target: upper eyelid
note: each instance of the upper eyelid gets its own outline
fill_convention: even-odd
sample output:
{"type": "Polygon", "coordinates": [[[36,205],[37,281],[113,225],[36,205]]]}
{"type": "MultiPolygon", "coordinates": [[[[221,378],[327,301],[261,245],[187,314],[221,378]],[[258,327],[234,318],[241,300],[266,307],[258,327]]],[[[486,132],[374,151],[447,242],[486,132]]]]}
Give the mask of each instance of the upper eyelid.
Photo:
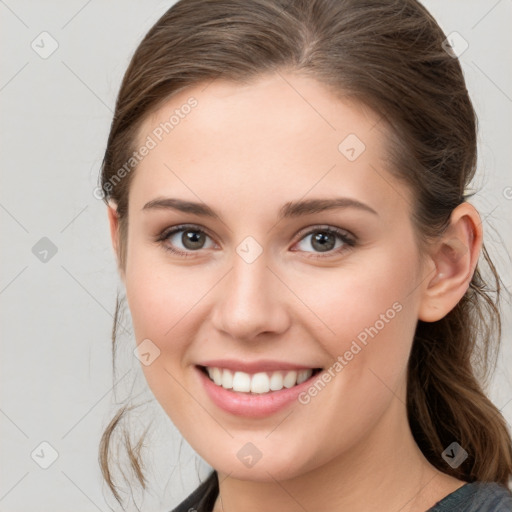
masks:
{"type": "Polygon", "coordinates": [[[305,236],[311,234],[311,232],[325,230],[341,236],[346,234],[349,238],[356,239],[356,236],[347,229],[334,226],[327,224],[315,224],[317,225],[312,225],[302,229],[295,236],[305,236]]]}
{"type": "Polygon", "coordinates": [[[162,240],[166,238],[172,234],[182,231],[191,230],[195,230],[203,233],[210,237],[213,241],[214,238],[209,232],[208,230],[198,225],[190,224],[185,224],[183,225],[178,225],[167,228],[161,231],[159,235],[157,235],[157,240],[162,240]]]}

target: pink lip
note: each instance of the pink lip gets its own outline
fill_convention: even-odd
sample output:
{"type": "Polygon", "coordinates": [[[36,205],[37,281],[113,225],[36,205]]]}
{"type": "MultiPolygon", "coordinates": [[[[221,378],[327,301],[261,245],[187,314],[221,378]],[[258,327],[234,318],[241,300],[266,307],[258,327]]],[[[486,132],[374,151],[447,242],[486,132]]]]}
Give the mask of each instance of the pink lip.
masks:
{"type": "Polygon", "coordinates": [[[295,370],[320,368],[320,365],[316,366],[307,366],[285,362],[281,362],[273,360],[264,360],[248,362],[226,359],[220,359],[216,360],[211,360],[198,363],[198,365],[202,366],[223,368],[235,371],[242,371],[250,374],[267,371],[290,370],[295,370]]]}
{"type": "MultiPolygon", "coordinates": [[[[319,374],[315,374],[305,381],[291,388],[284,388],[279,391],[275,391],[264,394],[253,394],[237,392],[218,386],[197,366],[195,368],[207,394],[214,404],[225,411],[238,416],[249,418],[262,418],[275,413],[296,401],[299,394],[307,389],[312,383],[312,381],[317,379],[319,374]]],[[[224,368],[228,367],[219,365],[224,368]]]]}

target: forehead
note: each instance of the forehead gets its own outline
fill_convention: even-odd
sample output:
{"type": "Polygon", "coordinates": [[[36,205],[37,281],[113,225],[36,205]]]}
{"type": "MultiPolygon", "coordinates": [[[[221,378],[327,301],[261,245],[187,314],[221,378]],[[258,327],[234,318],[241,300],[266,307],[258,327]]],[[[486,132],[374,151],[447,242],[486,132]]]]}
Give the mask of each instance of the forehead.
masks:
{"type": "MultiPolygon", "coordinates": [[[[187,129],[192,125],[197,137],[193,142],[198,146],[216,146],[220,138],[224,142],[222,150],[229,149],[224,137],[232,136],[233,150],[236,142],[246,142],[248,137],[253,141],[254,151],[258,151],[258,144],[273,142],[284,149],[304,139],[317,143],[324,138],[324,146],[333,142],[337,151],[337,140],[350,132],[372,143],[381,142],[383,124],[370,136],[369,132],[378,126],[381,120],[378,115],[365,106],[349,98],[336,96],[323,85],[311,78],[294,74],[277,73],[260,76],[249,84],[243,84],[221,80],[215,80],[186,88],[173,96],[158,110],[146,119],[138,134],[139,142],[143,142],[146,135],[163,130],[162,139],[170,135],[178,142],[180,134],[188,137],[187,129]]],[[[250,147],[246,146],[243,151],[250,151],[250,147]]],[[[295,147],[294,152],[300,151],[300,147],[295,147]]]]}
{"type": "Polygon", "coordinates": [[[405,193],[387,171],[386,127],[377,114],[360,103],[337,97],[314,79],[291,74],[278,73],[261,77],[248,85],[218,80],[199,84],[181,91],[145,120],[138,134],[137,149],[145,144],[152,147],[139,163],[131,186],[130,197],[139,206],[158,195],[169,195],[215,203],[221,208],[230,204],[246,208],[252,204],[260,208],[264,205],[270,208],[279,197],[279,207],[286,200],[305,196],[347,195],[382,206],[398,206],[405,193]]]}

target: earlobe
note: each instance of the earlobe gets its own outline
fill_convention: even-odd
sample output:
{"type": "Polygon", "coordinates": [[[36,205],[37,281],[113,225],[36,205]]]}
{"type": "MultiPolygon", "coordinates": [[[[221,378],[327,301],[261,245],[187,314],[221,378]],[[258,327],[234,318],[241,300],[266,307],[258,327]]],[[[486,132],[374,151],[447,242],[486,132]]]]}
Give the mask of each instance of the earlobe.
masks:
{"type": "Polygon", "coordinates": [[[466,293],[477,265],[482,243],[482,229],[480,217],[475,208],[468,203],[463,203],[454,209],[450,218],[450,224],[432,250],[430,257],[435,266],[434,275],[425,281],[427,284],[423,292],[419,313],[419,319],[428,322],[440,320],[453,309],[466,293]]]}

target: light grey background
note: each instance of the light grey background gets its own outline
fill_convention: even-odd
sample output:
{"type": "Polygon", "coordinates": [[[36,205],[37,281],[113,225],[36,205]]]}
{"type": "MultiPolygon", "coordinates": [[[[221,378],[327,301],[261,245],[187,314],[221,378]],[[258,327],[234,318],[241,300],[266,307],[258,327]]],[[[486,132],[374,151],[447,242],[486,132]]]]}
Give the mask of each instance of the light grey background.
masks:
{"type": "MultiPolygon", "coordinates": [[[[115,409],[110,346],[110,336],[116,291],[120,286],[110,242],[105,205],[93,195],[110,125],[115,98],[129,59],[144,34],[173,2],[132,0],[54,0],[48,1],[0,0],[1,31],[0,122],[2,128],[0,211],[2,231],[2,260],[0,282],[2,352],[0,425],[1,429],[0,511],[108,511],[112,500],[104,489],[97,461],[97,449],[101,432],[115,409]],[[58,250],[55,255],[44,253],[36,244],[46,236],[58,250]],[[47,470],[38,465],[50,462],[53,448],[59,456],[47,470]],[[52,38],[59,45],[54,53],[42,59],[51,48],[52,38]]],[[[429,0],[425,2],[447,34],[457,31],[470,46],[460,57],[480,123],[478,193],[474,200],[484,219],[487,242],[509,290],[512,279],[507,252],[512,253],[512,174],[510,168],[512,157],[512,68],[510,64],[512,1],[429,0]],[[506,247],[489,227],[497,227],[506,247]]],[[[150,405],[144,415],[157,425],[148,452],[152,484],[149,494],[134,497],[143,510],[169,510],[198,484],[194,462],[197,458],[158,406],[150,405]]],[[[512,423],[512,318],[509,301],[504,304],[505,332],[501,359],[490,392],[491,398],[512,423]]],[[[137,360],[130,354],[134,346],[129,334],[121,339],[126,354],[124,367],[116,377],[118,400],[131,391],[149,397],[137,360]]],[[[202,476],[209,468],[199,463],[202,476]]]]}

